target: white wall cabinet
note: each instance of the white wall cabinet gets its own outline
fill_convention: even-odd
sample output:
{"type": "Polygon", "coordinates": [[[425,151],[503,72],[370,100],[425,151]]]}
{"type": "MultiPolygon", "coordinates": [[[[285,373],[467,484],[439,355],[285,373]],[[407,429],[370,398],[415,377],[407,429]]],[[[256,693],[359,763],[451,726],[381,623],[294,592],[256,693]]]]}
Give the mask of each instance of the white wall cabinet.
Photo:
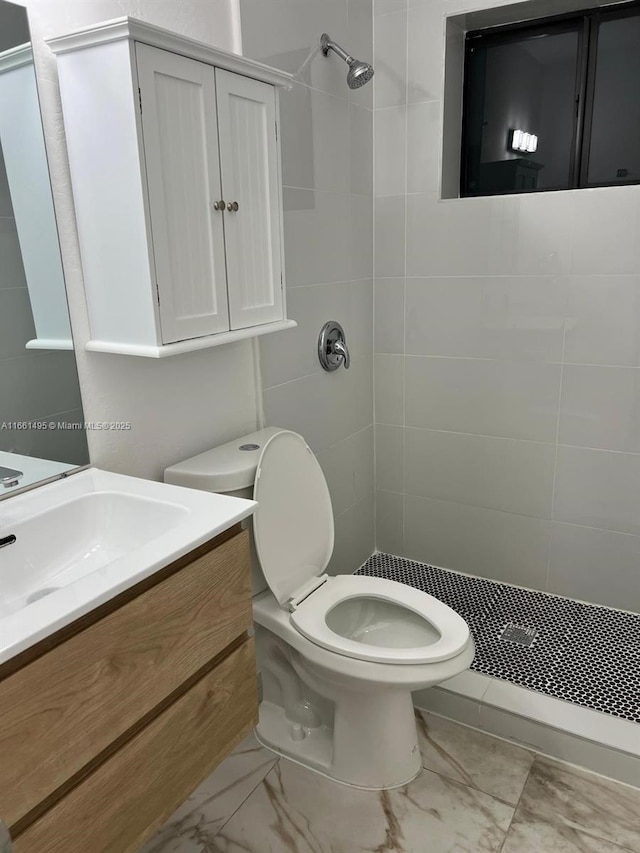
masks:
{"type": "Polygon", "coordinates": [[[289,84],[290,75],[129,18],[125,18],[48,41],[57,58],[65,127],[91,326],[90,350],[157,357],[213,346],[294,326],[296,322],[286,319],[282,229],[282,199],[278,137],[278,88],[289,84]]]}

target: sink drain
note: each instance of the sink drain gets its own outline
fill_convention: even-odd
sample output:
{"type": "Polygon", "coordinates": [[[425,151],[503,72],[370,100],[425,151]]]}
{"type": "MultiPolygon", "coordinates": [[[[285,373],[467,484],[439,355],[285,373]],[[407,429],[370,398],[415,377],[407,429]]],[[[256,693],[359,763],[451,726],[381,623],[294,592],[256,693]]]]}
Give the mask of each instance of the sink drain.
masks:
{"type": "Polygon", "coordinates": [[[47,587],[36,591],[32,593],[27,597],[26,601],[27,605],[33,603],[39,600],[60,589],[60,587],[47,587]]]}

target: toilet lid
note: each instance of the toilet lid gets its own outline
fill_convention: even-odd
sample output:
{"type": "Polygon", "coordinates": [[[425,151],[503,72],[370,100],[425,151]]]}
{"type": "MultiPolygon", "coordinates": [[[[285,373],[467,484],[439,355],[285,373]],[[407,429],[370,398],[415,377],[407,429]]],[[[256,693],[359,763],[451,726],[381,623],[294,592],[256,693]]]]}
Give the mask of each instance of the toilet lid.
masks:
{"type": "Polygon", "coordinates": [[[323,574],[332,554],[334,541],[333,515],[329,491],[320,465],[302,436],[290,431],[281,431],[272,436],[265,444],[258,464],[254,487],[254,497],[258,505],[253,517],[255,545],[266,581],[279,603],[283,605],[314,577],[323,574]]]}

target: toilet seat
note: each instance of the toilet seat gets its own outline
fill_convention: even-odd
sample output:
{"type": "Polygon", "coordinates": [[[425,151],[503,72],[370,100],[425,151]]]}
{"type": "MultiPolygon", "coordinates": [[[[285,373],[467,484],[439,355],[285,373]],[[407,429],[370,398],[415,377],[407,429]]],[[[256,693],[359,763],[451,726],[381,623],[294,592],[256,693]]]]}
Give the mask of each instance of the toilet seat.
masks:
{"type": "Polygon", "coordinates": [[[254,485],[254,499],[259,503],[253,517],[254,538],[257,552],[265,579],[279,604],[284,606],[315,578],[324,572],[333,551],[334,537],[333,515],[329,491],[321,468],[314,454],[300,435],[283,429],[271,437],[264,445],[257,467],[254,485]]]}
{"type": "Polygon", "coordinates": [[[334,577],[323,575],[333,551],[334,531],[331,501],[324,474],[315,456],[299,433],[283,430],[274,434],[264,445],[257,468],[253,495],[258,505],[253,517],[255,545],[265,579],[280,607],[291,611],[290,622],[297,632],[316,645],[342,656],[373,662],[404,665],[445,661],[458,655],[469,643],[470,633],[466,622],[448,606],[426,593],[395,581],[367,576],[346,575],[334,577]],[[370,638],[371,642],[362,641],[358,636],[370,638]],[[342,631],[337,623],[348,626],[342,631]]]}
{"type": "MultiPolygon", "coordinates": [[[[356,575],[346,575],[327,578],[326,582],[306,598],[290,615],[290,621],[301,634],[314,643],[340,655],[387,664],[425,664],[448,660],[461,653],[469,642],[470,634],[466,621],[449,607],[434,597],[401,583],[387,579],[356,575]],[[372,600],[378,600],[399,608],[398,619],[403,620],[402,609],[425,621],[426,635],[431,625],[439,635],[438,639],[422,645],[393,647],[375,645],[338,634],[326,623],[331,611],[344,602],[365,603],[372,600]]],[[[395,629],[402,630],[402,620],[395,629]]]]}

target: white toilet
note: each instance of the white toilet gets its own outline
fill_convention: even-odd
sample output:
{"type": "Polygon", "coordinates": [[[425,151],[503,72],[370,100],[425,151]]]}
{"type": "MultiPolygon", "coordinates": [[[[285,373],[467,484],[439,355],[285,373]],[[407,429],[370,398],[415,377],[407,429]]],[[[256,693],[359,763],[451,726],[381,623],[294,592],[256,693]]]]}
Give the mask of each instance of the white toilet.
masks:
{"type": "Polygon", "coordinates": [[[426,593],[394,581],[366,576],[343,575],[331,577],[324,573],[333,551],[334,531],[330,495],[320,465],[300,434],[269,427],[171,467],[164,474],[168,483],[246,496],[252,492],[259,505],[253,517],[255,550],[253,615],[256,625],[256,647],[263,688],[257,736],[266,746],[332,779],[360,788],[381,789],[404,785],[418,774],[421,764],[411,692],[443,681],[469,668],[474,654],[474,642],[466,622],[449,607],[426,593]]]}

